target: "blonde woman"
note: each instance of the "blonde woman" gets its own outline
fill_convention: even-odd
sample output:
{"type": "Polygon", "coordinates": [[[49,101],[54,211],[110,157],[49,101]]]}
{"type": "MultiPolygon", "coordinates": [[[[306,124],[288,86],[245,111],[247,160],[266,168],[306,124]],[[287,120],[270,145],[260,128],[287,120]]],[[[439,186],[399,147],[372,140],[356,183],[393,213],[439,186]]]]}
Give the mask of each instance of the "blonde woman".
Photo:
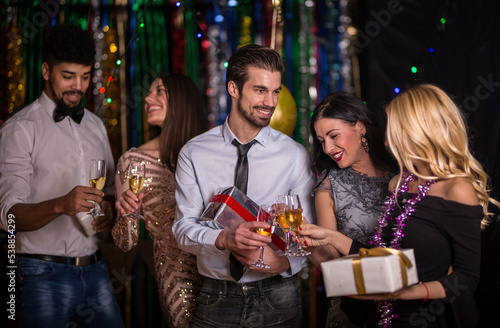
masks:
{"type": "MultiPolygon", "coordinates": [[[[420,283],[389,294],[361,296],[356,298],[382,300],[379,307],[382,313],[379,319],[384,327],[408,327],[418,326],[433,327],[473,327],[477,325],[478,317],[473,294],[478,284],[480,264],[480,226],[486,224],[489,216],[487,209],[490,202],[498,206],[498,202],[489,197],[487,189],[487,177],[480,164],[473,156],[469,149],[465,123],[458,108],[444,91],[433,85],[423,84],[410,89],[396,97],[386,108],[388,120],[387,129],[387,142],[399,165],[401,173],[393,178],[389,184],[389,190],[393,191],[392,197],[387,201],[382,214],[377,221],[377,228],[372,240],[374,247],[414,248],[420,283]]],[[[335,247],[337,243],[335,234],[321,230],[311,225],[306,225],[301,234],[308,245],[330,244],[335,247]]],[[[353,241],[350,252],[355,253],[362,245],[353,241]]],[[[377,327],[377,322],[371,322],[369,326],[377,327]]]]}

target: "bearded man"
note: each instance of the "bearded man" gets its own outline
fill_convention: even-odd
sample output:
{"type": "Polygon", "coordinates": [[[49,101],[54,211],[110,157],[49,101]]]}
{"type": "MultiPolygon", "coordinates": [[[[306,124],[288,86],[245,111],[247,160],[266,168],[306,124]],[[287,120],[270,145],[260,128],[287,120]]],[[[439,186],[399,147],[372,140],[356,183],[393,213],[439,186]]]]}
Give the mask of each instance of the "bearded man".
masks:
{"type": "Polygon", "coordinates": [[[82,100],[89,85],[95,53],[95,45],[92,35],[76,26],[60,25],[52,29],[44,45],[42,72],[44,88],[40,97],[7,120],[0,129],[0,228],[6,230],[15,227],[17,260],[16,307],[19,325],[23,327],[123,327],[123,321],[113,291],[106,263],[98,249],[101,235],[113,227],[114,163],[105,127],[100,118],[82,107],[82,100]],[[89,168],[92,159],[106,160],[107,168],[107,179],[103,191],[89,187],[89,168]],[[87,234],[75,215],[87,213],[94,208],[94,202],[101,204],[103,216],[96,216],[93,224],[96,234],[87,234]]]}
{"type": "Polygon", "coordinates": [[[300,327],[302,323],[302,309],[299,295],[297,274],[306,262],[306,258],[280,256],[267,245],[272,239],[255,233],[257,228],[268,228],[267,222],[247,222],[231,229],[224,229],[212,221],[199,221],[200,216],[213,195],[219,190],[235,185],[258,204],[274,204],[279,194],[298,194],[302,201],[304,216],[313,221],[311,201],[311,192],[314,181],[308,153],[304,147],[282,133],[270,128],[269,124],[277,104],[281,86],[281,75],[285,68],[282,57],[274,50],[263,46],[250,44],[241,48],[229,58],[226,79],[226,87],[231,99],[231,111],[224,124],[192,139],[183,147],[179,155],[176,173],[177,187],[176,193],[177,211],[173,231],[181,248],[196,255],[199,273],[205,277],[202,290],[197,300],[191,327],[300,327]],[[258,259],[261,245],[264,249],[265,261],[271,268],[259,268],[249,265],[258,259]]]}

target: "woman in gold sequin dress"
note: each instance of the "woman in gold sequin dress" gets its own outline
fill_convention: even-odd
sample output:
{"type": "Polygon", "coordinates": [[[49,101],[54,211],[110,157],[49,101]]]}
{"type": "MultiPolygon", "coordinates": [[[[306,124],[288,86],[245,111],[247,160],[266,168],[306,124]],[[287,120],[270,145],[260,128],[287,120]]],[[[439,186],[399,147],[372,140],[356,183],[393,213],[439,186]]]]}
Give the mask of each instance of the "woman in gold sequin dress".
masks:
{"type": "Polygon", "coordinates": [[[176,203],[174,193],[176,188],[175,171],[178,154],[181,148],[188,140],[206,130],[206,119],[198,89],[192,80],[181,74],[159,73],[151,85],[145,101],[145,110],[148,115],[148,124],[155,126],[160,126],[162,130],[159,136],[137,148],[132,148],[118,159],[116,177],[116,188],[118,217],[112,232],[115,244],[124,251],[128,251],[137,245],[139,238],[139,218],[123,216],[141,206],[145,226],[153,242],[155,272],[162,310],[169,327],[188,327],[196,296],[201,288],[202,279],[197,270],[196,257],[179,249],[175,238],[172,233],[172,226],[175,216],[176,203]],[[127,174],[128,165],[132,162],[145,162],[146,183],[142,193],[137,197],[128,189],[127,174]]]}

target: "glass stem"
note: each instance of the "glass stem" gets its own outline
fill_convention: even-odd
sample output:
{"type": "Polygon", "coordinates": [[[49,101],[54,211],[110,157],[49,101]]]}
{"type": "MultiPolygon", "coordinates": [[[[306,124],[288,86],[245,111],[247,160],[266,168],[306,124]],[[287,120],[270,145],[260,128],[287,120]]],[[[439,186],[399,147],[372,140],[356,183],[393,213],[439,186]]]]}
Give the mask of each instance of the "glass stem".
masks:
{"type": "Polygon", "coordinates": [[[290,231],[289,229],[286,233],[286,247],[285,252],[289,252],[290,250],[290,231]]]}
{"type": "Polygon", "coordinates": [[[260,247],[260,253],[259,262],[263,262],[263,251],[264,251],[263,247],[260,247]]]}
{"type": "Polygon", "coordinates": [[[297,253],[304,251],[303,250],[300,242],[297,242],[297,253]]]}

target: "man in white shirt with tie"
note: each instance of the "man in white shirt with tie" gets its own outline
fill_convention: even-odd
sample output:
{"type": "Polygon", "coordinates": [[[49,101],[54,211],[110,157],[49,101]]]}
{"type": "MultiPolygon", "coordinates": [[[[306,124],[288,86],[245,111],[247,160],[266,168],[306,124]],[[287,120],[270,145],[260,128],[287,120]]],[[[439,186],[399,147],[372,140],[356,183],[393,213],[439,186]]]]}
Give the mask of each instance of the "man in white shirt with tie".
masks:
{"type": "Polygon", "coordinates": [[[241,327],[245,326],[288,327],[300,327],[302,323],[302,312],[299,294],[297,274],[305,264],[306,258],[280,256],[267,245],[272,239],[255,233],[256,227],[267,227],[266,222],[245,222],[235,228],[225,230],[215,222],[199,222],[199,216],[217,191],[239,183],[235,175],[246,154],[247,166],[247,195],[258,204],[274,204],[278,194],[298,194],[301,198],[305,218],[314,222],[312,211],[311,192],[314,179],[306,149],[289,137],[269,127],[269,122],[277,104],[281,86],[281,75],[284,70],[283,60],[277,52],[264,46],[248,45],[235,52],[228,61],[226,87],[232,101],[230,114],[224,124],[190,140],[182,149],[179,155],[176,173],[178,185],[176,192],[177,210],[173,231],[181,248],[197,255],[198,270],[205,278],[201,294],[197,297],[192,327],[241,327]],[[259,246],[265,246],[264,260],[271,268],[263,269],[249,266],[259,258],[259,246]],[[243,264],[244,270],[235,276],[231,268],[234,261],[243,264]],[[239,145],[244,145],[247,149],[239,151],[239,145]]]}

